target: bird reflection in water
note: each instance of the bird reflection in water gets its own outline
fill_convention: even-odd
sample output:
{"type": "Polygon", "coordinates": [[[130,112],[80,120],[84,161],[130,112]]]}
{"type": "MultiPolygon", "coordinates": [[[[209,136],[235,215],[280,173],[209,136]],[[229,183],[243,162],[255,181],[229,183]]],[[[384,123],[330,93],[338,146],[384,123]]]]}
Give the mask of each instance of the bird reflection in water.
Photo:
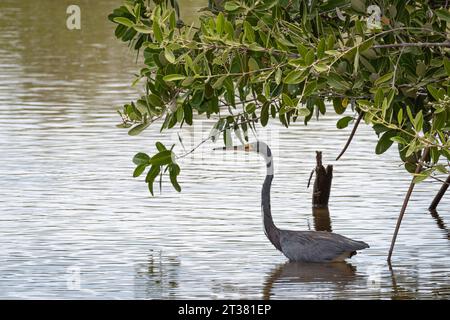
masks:
{"type": "Polygon", "coordinates": [[[273,296],[272,292],[277,283],[289,284],[294,283],[302,284],[321,283],[333,283],[337,286],[343,289],[348,285],[356,280],[356,267],[346,262],[326,263],[313,263],[291,262],[286,262],[275,267],[265,281],[263,289],[263,299],[270,300],[273,296]]]}
{"type": "MultiPolygon", "coordinates": [[[[326,263],[313,263],[291,262],[286,262],[275,267],[268,276],[263,287],[263,299],[269,300],[272,296],[272,290],[277,282],[290,283],[335,283],[337,286],[344,287],[356,279],[356,267],[346,262],[326,263]]],[[[328,208],[313,208],[312,212],[314,221],[314,227],[315,231],[325,231],[332,232],[330,213],[328,208]]]]}

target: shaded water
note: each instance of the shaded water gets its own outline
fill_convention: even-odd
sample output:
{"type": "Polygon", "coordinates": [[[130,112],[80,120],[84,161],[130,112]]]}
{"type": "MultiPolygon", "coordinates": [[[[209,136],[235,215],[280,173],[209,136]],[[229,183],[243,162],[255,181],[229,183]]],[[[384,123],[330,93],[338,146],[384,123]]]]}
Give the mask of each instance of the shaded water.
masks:
{"type": "MultiPolygon", "coordinates": [[[[153,152],[156,138],[168,144],[177,141],[176,135],[168,133],[160,137],[156,125],[139,137],[130,137],[115,125],[119,120],[115,111],[118,106],[136,98],[137,91],[129,86],[138,67],[131,52],[113,37],[113,28],[105,17],[120,1],[77,1],[82,11],[82,31],[70,31],[65,28],[66,8],[72,1],[26,1],[1,0],[0,13],[0,298],[290,298],[294,299],[349,298],[450,298],[449,196],[443,198],[438,216],[431,216],[426,210],[439,185],[427,182],[417,187],[404,220],[396,247],[392,271],[384,263],[402,200],[410,178],[400,167],[395,149],[381,156],[374,156],[376,138],[370,128],[363,126],[347,153],[335,168],[330,210],[333,231],[368,242],[372,247],[353,257],[350,264],[291,264],[272,247],[263,234],[260,217],[259,193],[264,176],[263,163],[254,155],[227,155],[211,152],[212,144],[204,144],[193,157],[183,159],[181,177],[182,193],[178,194],[165,182],[162,193],[151,199],[142,180],[132,178],[132,157],[137,151],[153,152]]],[[[276,172],[272,193],[272,207],[276,223],[281,227],[300,230],[315,227],[311,211],[311,190],[305,189],[310,171],[314,167],[315,149],[324,151],[324,162],[331,164],[348,136],[348,130],[335,130],[336,116],[332,114],[307,126],[295,124],[288,131],[275,124],[259,131],[260,137],[270,143],[274,149],[276,172]]],[[[187,148],[208,134],[211,122],[204,121],[203,131],[187,129],[183,133],[187,148]]],[[[187,17],[203,5],[201,1],[181,1],[187,17]]]]}

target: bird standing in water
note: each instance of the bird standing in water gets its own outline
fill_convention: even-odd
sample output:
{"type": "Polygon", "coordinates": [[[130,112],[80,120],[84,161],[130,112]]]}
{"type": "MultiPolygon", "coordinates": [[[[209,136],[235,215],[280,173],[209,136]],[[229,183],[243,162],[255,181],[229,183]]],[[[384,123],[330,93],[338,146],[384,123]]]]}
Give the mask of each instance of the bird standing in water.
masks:
{"type": "Polygon", "coordinates": [[[266,177],[263,184],[261,196],[261,201],[263,225],[265,234],[271,243],[291,261],[302,262],[340,262],[355,255],[357,250],[361,250],[370,247],[365,242],[353,240],[335,233],[323,231],[295,231],[279,229],[274,223],[271,212],[270,199],[270,193],[271,185],[274,175],[274,169],[272,153],[268,145],[263,142],[259,141],[254,143],[232,147],[215,148],[214,150],[227,150],[251,152],[256,152],[264,158],[266,163],[267,171],[266,177]]]}

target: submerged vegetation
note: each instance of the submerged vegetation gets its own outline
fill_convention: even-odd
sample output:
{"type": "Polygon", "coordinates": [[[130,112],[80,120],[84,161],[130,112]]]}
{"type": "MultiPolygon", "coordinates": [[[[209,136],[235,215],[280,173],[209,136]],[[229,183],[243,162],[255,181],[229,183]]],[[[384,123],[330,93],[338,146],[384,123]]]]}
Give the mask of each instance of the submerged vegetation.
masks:
{"type": "MultiPolygon", "coordinates": [[[[119,127],[129,128],[129,135],[136,135],[161,118],[161,131],[194,124],[194,115],[203,115],[217,120],[208,139],[217,139],[221,134],[226,145],[232,144],[232,133],[242,142],[248,141],[249,131],[254,130],[257,123],[265,127],[269,121],[279,121],[286,127],[297,121],[308,123],[312,118],[325,115],[330,107],[339,115],[351,108],[353,116],[345,115],[337,123],[337,128],[344,128],[354,121],[356,130],[360,120],[372,126],[379,139],[375,149],[376,154],[382,154],[394,144],[398,146],[399,155],[407,170],[415,175],[415,183],[439,173],[448,173],[450,156],[450,42],[449,38],[450,12],[445,6],[445,1],[388,1],[338,0],[319,1],[297,0],[253,0],[209,1],[209,6],[200,12],[199,25],[185,25],[180,15],[177,0],[128,0],[108,17],[117,25],[115,35],[143,55],[145,64],[135,82],[144,84],[146,94],[135,101],[125,105],[120,113],[123,121],[119,127]],[[416,170],[418,162],[424,170],[416,170]]],[[[172,184],[179,191],[177,180],[180,169],[175,162],[176,156],[162,144],[157,143],[158,153],[152,157],[144,153],[137,154],[134,159],[136,166],[134,176],[139,176],[147,170],[146,180],[152,193],[154,180],[162,172],[169,172],[172,184]]]]}

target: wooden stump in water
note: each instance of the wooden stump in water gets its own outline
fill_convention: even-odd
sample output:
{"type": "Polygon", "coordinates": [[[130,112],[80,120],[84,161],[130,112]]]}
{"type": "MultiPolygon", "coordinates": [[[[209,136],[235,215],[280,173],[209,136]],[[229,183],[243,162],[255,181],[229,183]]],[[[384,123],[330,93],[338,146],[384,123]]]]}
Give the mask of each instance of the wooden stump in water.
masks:
{"type": "Polygon", "coordinates": [[[314,169],[315,175],[315,179],[313,189],[312,205],[313,211],[314,223],[314,227],[316,231],[325,231],[332,232],[331,221],[328,205],[331,188],[333,168],[330,164],[325,168],[322,163],[322,152],[316,150],[316,168],[314,169]]]}
{"type": "Polygon", "coordinates": [[[329,165],[325,168],[322,163],[322,152],[316,150],[316,161],[315,176],[315,180],[313,188],[313,193],[312,202],[313,208],[328,208],[328,204],[331,188],[333,173],[333,166],[329,165]]]}

